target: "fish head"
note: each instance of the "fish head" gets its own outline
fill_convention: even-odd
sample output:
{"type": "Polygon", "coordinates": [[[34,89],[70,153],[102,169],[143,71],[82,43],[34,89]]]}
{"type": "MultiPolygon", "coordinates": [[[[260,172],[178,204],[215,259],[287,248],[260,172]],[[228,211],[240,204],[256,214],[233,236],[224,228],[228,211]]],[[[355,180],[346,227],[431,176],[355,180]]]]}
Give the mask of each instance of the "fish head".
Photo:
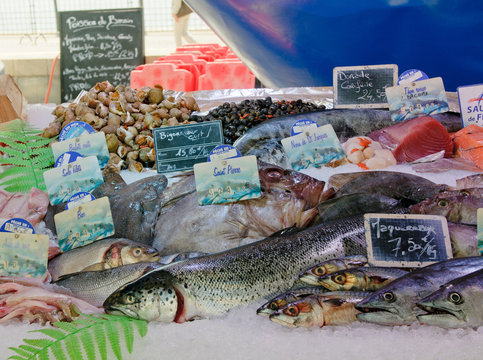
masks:
{"type": "Polygon", "coordinates": [[[303,281],[313,285],[318,285],[317,281],[319,277],[322,277],[328,274],[331,274],[340,270],[341,270],[341,264],[338,263],[340,262],[335,260],[333,261],[327,261],[323,263],[317,265],[305,271],[299,275],[301,281],[303,281]]]}
{"type": "Polygon", "coordinates": [[[161,270],[157,270],[147,274],[136,280],[121,287],[108,297],[103,304],[106,313],[123,315],[142,320],[151,321],[172,322],[177,320],[178,310],[182,310],[183,304],[182,297],[176,289],[174,284],[173,277],[167,272],[161,270]]]}
{"type": "Polygon", "coordinates": [[[284,308],[290,303],[295,301],[301,298],[311,295],[311,292],[303,293],[298,293],[288,292],[280,295],[272,299],[261,306],[257,310],[257,315],[263,316],[267,317],[273,314],[279,310],[284,308]]]}
{"type": "Polygon", "coordinates": [[[127,264],[132,264],[142,262],[156,262],[161,259],[159,252],[155,249],[151,247],[141,244],[127,244],[122,247],[120,252],[122,261],[122,264],[126,265],[127,264]]]}
{"type": "Polygon", "coordinates": [[[357,315],[358,320],[365,322],[376,323],[382,325],[408,325],[416,321],[416,317],[415,310],[419,308],[414,304],[419,297],[421,289],[424,289],[425,282],[424,279],[412,279],[403,277],[385,286],[374,293],[357,304],[355,308],[362,312],[357,315]]]}
{"type": "Polygon", "coordinates": [[[331,291],[350,291],[355,287],[360,288],[361,278],[361,274],[355,271],[346,271],[342,270],[328,275],[323,276],[318,278],[318,285],[323,287],[331,291]]]}
{"type": "Polygon", "coordinates": [[[427,312],[417,317],[420,322],[424,324],[452,328],[467,327],[475,315],[481,313],[481,303],[475,303],[475,299],[481,298],[481,287],[477,286],[473,287],[465,287],[456,285],[449,283],[430,295],[422,299],[417,304],[419,307],[427,312]]]}
{"type": "Polygon", "coordinates": [[[313,208],[324,199],[323,191],[326,183],[299,172],[282,168],[278,166],[258,161],[261,190],[268,192],[274,190],[293,195],[298,199],[304,199],[307,203],[307,208],[313,208]]]}
{"type": "MultiPolygon", "coordinates": [[[[279,324],[291,327],[310,327],[316,325],[319,321],[319,316],[323,317],[323,313],[319,314],[318,310],[319,306],[316,297],[306,297],[306,298],[294,301],[288,304],[284,308],[280,309],[269,316],[269,319],[279,324]]],[[[323,323],[322,319],[321,323],[323,323]]]]}

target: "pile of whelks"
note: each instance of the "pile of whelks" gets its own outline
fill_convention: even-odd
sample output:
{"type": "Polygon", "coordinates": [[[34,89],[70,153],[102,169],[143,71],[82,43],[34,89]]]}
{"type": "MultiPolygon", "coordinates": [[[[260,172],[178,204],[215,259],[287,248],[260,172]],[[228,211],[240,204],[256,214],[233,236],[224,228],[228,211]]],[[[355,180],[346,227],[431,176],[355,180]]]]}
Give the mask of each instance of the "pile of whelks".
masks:
{"type": "MultiPolygon", "coordinates": [[[[446,327],[477,327],[483,324],[481,311],[483,290],[483,257],[479,256],[476,227],[476,210],[483,207],[483,174],[476,164],[454,158],[454,133],[462,130],[458,115],[450,114],[414,119],[394,126],[387,110],[324,110],[303,114],[294,114],[272,119],[249,130],[233,144],[244,155],[257,154],[262,198],[226,204],[198,206],[193,173],[184,174],[179,181],[169,186],[165,175],[154,175],[127,185],[116,172],[105,172],[105,182],[94,191],[96,197],[109,196],[116,236],[58,254],[53,216],[63,208],[48,206],[48,199],[34,211],[41,212],[36,225],[36,233],[49,233],[52,241],[47,275],[43,280],[0,278],[0,322],[13,318],[44,323],[59,319],[72,320],[76,315],[73,304],[83,313],[106,312],[152,321],[177,322],[220,316],[236,306],[266,302],[256,312],[278,323],[290,326],[319,326],[348,323],[356,320],[388,325],[401,325],[415,322],[446,327]],[[440,152],[444,155],[422,164],[441,172],[441,160],[450,160],[451,166],[468,170],[468,175],[458,180],[455,187],[434,183],[422,177],[394,171],[361,171],[334,175],[325,182],[291,169],[279,141],[288,135],[293,122],[307,117],[320,125],[331,123],[344,146],[350,161],[366,164],[382,150],[388,150],[397,163],[413,161],[440,152]],[[448,220],[454,258],[417,269],[399,269],[368,266],[363,214],[370,213],[411,213],[444,215],[448,220]]],[[[32,210],[26,205],[25,214],[8,214],[26,217],[32,210]]]]}

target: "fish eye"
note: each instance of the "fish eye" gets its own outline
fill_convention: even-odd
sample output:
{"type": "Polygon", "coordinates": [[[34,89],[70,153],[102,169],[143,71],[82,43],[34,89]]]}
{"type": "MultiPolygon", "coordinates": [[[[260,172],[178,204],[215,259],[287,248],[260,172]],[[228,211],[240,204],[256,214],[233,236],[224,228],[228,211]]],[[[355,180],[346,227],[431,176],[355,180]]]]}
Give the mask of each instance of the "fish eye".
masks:
{"type": "Polygon", "coordinates": [[[326,274],[326,270],[324,266],[320,266],[316,268],[312,271],[314,275],[318,275],[319,276],[324,275],[326,274]]]}
{"type": "Polygon", "coordinates": [[[466,197],[466,196],[470,196],[470,192],[466,190],[462,190],[460,191],[461,195],[462,195],[466,197]]]}
{"type": "Polygon", "coordinates": [[[448,296],[448,300],[453,303],[459,305],[457,304],[461,304],[463,302],[462,298],[460,294],[456,292],[451,292],[448,296]]]}
{"type": "Polygon", "coordinates": [[[289,316],[297,316],[299,314],[299,310],[297,306],[293,305],[283,310],[283,313],[289,316]]]}
{"type": "Polygon", "coordinates": [[[383,295],[384,300],[390,303],[390,302],[394,302],[395,301],[395,297],[393,293],[391,292],[385,292],[383,295]]]}
{"type": "Polygon", "coordinates": [[[269,304],[269,308],[272,310],[278,310],[278,307],[276,303],[274,302],[272,302],[269,304]]]}
{"type": "Polygon", "coordinates": [[[449,202],[445,199],[440,200],[438,202],[438,206],[443,207],[444,207],[448,206],[449,202]]]}
{"type": "Polygon", "coordinates": [[[268,177],[274,180],[277,180],[281,178],[282,176],[281,172],[277,170],[269,170],[267,174],[268,177]]]}
{"type": "Polygon", "coordinates": [[[141,255],[142,251],[142,249],[138,247],[137,247],[133,249],[133,255],[137,257],[141,255]]]}
{"type": "Polygon", "coordinates": [[[346,281],[346,279],[345,275],[339,274],[340,275],[333,276],[332,279],[335,283],[343,285],[346,281]]]}
{"type": "Polygon", "coordinates": [[[134,303],[134,299],[135,300],[133,295],[127,294],[124,298],[124,303],[126,304],[130,304],[134,303]]]}

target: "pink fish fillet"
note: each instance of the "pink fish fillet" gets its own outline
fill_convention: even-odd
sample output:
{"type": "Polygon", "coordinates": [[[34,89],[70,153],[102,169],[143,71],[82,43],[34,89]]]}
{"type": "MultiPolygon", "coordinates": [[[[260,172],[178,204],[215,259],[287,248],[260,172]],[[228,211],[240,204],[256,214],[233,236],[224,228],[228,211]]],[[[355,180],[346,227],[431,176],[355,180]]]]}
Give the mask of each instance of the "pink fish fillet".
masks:
{"type": "Polygon", "coordinates": [[[42,323],[63,320],[71,321],[77,315],[73,310],[73,304],[81,312],[87,314],[102,313],[103,309],[94,306],[84,301],[68,295],[65,291],[54,285],[44,283],[39,279],[0,277],[0,324],[14,318],[18,318],[22,320],[35,321],[42,323]]]}
{"type": "Polygon", "coordinates": [[[8,219],[16,217],[25,219],[35,226],[37,224],[45,217],[49,203],[48,195],[44,192],[36,188],[32,188],[30,194],[16,193],[9,193],[4,191],[0,191],[0,218],[4,219],[8,219]]]}
{"type": "Polygon", "coordinates": [[[445,150],[445,157],[452,157],[453,143],[449,134],[446,129],[441,123],[429,116],[409,120],[390,127],[375,131],[369,134],[370,138],[381,143],[385,147],[392,151],[398,163],[411,162],[428,155],[436,153],[442,150],[445,150]]]}

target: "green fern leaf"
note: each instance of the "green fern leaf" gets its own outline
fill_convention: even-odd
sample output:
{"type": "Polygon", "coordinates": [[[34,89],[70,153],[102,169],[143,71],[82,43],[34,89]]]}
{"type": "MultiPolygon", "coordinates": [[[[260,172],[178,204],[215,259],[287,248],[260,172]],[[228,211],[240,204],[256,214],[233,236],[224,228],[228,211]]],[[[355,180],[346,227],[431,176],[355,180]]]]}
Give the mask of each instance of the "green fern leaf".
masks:
{"type": "Polygon", "coordinates": [[[63,339],[65,335],[66,334],[62,331],[57,329],[42,329],[38,330],[34,330],[30,332],[38,332],[53,338],[57,340],[63,339]]]}
{"type": "Polygon", "coordinates": [[[132,353],[134,338],[134,334],[132,326],[133,325],[129,322],[123,321],[119,321],[119,323],[123,331],[127,349],[130,354],[132,353]]]}
{"type": "Polygon", "coordinates": [[[27,345],[21,345],[18,347],[32,354],[35,354],[38,350],[37,348],[27,345]]]}
{"type": "Polygon", "coordinates": [[[49,346],[52,342],[51,340],[45,339],[24,339],[24,342],[29,345],[39,348],[41,348],[49,346]]]}
{"type": "Polygon", "coordinates": [[[86,331],[80,335],[80,339],[88,360],[95,360],[96,358],[95,344],[94,343],[90,332],[86,331]]]}
{"type": "Polygon", "coordinates": [[[116,322],[112,322],[108,321],[106,324],[106,334],[114,354],[118,360],[121,360],[121,350],[119,340],[120,340],[116,325],[116,322]]]}
{"type": "Polygon", "coordinates": [[[18,148],[8,147],[3,149],[2,149],[4,153],[7,157],[8,158],[20,159],[27,160],[29,157],[27,152],[23,151],[17,147],[18,148]]]}
{"type": "Polygon", "coordinates": [[[80,343],[78,337],[74,336],[69,336],[65,338],[66,348],[70,359],[75,360],[84,360],[82,359],[83,357],[81,351],[80,343]]]}
{"type": "Polygon", "coordinates": [[[12,359],[13,360],[25,360],[29,358],[25,358],[17,355],[13,355],[9,357],[8,360],[12,359]]]}
{"type": "Polygon", "coordinates": [[[37,354],[37,360],[51,360],[49,354],[48,348],[47,348],[45,349],[44,349],[37,354]]]}
{"type": "Polygon", "coordinates": [[[24,174],[25,170],[23,168],[15,166],[11,166],[3,171],[4,172],[0,173],[0,178],[5,178],[13,175],[24,174]]]}
{"type": "Polygon", "coordinates": [[[68,360],[67,356],[66,356],[61,342],[54,342],[50,347],[54,356],[56,360],[68,360]]]}
{"type": "Polygon", "coordinates": [[[143,337],[147,334],[148,328],[147,324],[149,324],[145,321],[137,320],[138,321],[133,321],[137,329],[140,336],[141,337],[143,337]]]}
{"type": "Polygon", "coordinates": [[[55,326],[68,333],[71,332],[77,331],[79,329],[78,326],[77,327],[75,323],[64,322],[60,322],[54,322],[55,326]]]}
{"type": "Polygon", "coordinates": [[[28,352],[20,348],[17,348],[9,347],[9,349],[15,352],[21,356],[22,356],[26,359],[28,359],[29,358],[31,354],[28,352]]]}
{"type": "Polygon", "coordinates": [[[105,330],[100,327],[96,326],[94,327],[93,328],[93,333],[94,337],[96,340],[97,347],[99,351],[99,355],[101,356],[102,360],[107,360],[107,346],[105,330]]]}

